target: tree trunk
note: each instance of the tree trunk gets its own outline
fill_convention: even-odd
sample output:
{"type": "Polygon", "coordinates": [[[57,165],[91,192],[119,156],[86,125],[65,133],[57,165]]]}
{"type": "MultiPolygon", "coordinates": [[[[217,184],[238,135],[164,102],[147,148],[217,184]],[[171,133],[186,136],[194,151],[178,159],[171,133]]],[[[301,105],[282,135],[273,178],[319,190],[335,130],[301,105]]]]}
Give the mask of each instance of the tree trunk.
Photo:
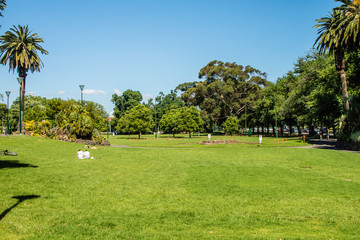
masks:
{"type": "MultiPolygon", "coordinates": [[[[25,87],[26,83],[27,69],[26,69],[23,67],[19,67],[18,71],[19,75],[20,78],[24,78],[23,79],[20,86],[20,102],[21,106],[20,110],[21,116],[21,123],[18,123],[21,124],[21,130],[22,132],[25,128],[24,123],[24,118],[25,100],[25,87]]],[[[18,126],[18,130],[20,130],[19,127],[19,125],[18,126]]]]}
{"type": "Polygon", "coordinates": [[[336,51],[335,52],[335,63],[336,69],[338,72],[339,77],[340,77],[342,89],[343,107],[344,112],[346,116],[346,118],[349,110],[349,101],[348,97],[347,84],[345,68],[345,58],[344,53],[342,50],[338,50],[336,51]]]}
{"type": "Polygon", "coordinates": [[[343,124],[344,124],[344,133],[350,133],[349,120],[348,122],[349,104],[349,100],[348,95],[347,84],[345,68],[345,59],[344,52],[341,50],[336,50],[335,53],[335,66],[341,81],[342,91],[343,109],[345,117],[343,124]]]}
{"type": "Polygon", "coordinates": [[[347,87],[346,75],[345,70],[343,70],[338,73],[340,77],[341,81],[342,89],[343,107],[344,112],[347,118],[348,115],[349,109],[349,101],[347,87]]]}

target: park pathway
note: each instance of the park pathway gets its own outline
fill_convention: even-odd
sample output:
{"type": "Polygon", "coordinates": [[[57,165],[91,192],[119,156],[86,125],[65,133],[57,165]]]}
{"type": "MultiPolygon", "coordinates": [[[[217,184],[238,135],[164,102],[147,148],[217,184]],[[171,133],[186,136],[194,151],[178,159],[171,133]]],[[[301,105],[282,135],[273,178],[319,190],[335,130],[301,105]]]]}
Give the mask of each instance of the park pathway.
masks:
{"type": "Polygon", "coordinates": [[[335,145],[336,145],[337,139],[322,139],[324,140],[318,139],[311,139],[310,141],[311,145],[306,146],[296,147],[294,148],[308,148],[319,149],[334,150],[338,151],[351,152],[360,154],[360,151],[345,150],[341,149],[337,149],[335,145]]]}

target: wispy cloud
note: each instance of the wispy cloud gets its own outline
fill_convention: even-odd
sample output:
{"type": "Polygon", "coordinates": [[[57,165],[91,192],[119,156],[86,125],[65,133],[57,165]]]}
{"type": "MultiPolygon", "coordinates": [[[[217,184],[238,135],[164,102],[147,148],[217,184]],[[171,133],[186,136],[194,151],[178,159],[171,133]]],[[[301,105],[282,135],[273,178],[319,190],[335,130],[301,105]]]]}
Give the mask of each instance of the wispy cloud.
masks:
{"type": "Polygon", "coordinates": [[[59,93],[57,94],[61,95],[65,95],[67,93],[63,90],[61,90],[57,92],[59,93]]]}
{"type": "Polygon", "coordinates": [[[106,92],[103,90],[98,90],[88,89],[84,89],[83,92],[84,94],[89,95],[106,95],[106,92]]]}
{"type": "Polygon", "coordinates": [[[28,92],[28,95],[33,96],[35,96],[35,92],[28,92]]]}
{"type": "Polygon", "coordinates": [[[143,100],[148,100],[152,98],[154,98],[154,96],[150,94],[143,94],[145,95],[141,95],[143,96],[143,100]]]}
{"type": "Polygon", "coordinates": [[[114,93],[120,96],[121,94],[122,96],[122,92],[117,89],[114,89],[114,93]]]}

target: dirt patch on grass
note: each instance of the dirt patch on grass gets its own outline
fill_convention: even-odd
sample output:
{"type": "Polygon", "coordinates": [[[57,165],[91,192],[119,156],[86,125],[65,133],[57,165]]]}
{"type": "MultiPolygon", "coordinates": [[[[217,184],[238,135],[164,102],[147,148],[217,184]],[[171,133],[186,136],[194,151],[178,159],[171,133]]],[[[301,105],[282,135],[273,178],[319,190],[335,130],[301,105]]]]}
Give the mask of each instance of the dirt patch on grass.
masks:
{"type": "Polygon", "coordinates": [[[241,144],[256,144],[258,143],[244,142],[239,142],[235,140],[206,140],[208,141],[204,141],[201,143],[199,144],[206,145],[223,144],[234,144],[232,143],[241,144]]]}

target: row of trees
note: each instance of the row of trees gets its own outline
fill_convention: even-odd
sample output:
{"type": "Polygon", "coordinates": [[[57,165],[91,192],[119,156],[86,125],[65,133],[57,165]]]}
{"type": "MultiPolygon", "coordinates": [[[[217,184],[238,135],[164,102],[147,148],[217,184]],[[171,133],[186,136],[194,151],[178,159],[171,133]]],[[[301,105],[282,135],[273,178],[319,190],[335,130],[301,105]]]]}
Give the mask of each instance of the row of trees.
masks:
{"type": "MultiPolygon", "coordinates": [[[[219,61],[212,61],[199,71],[199,81],[180,84],[175,90],[166,95],[162,92],[154,99],[142,104],[144,109],[148,108],[148,117],[152,114],[151,123],[145,131],[155,131],[155,124],[162,131],[169,133],[205,131],[211,132],[220,127],[230,134],[238,133],[241,128],[258,128],[264,133],[273,133],[277,126],[280,133],[284,133],[286,126],[291,134],[295,129],[300,133],[302,129],[309,128],[312,135],[316,127],[332,129],[336,132],[345,132],[344,117],[345,112],[342,99],[342,87],[338,82],[338,74],[333,64],[334,56],[322,53],[314,49],[305,56],[298,59],[293,69],[274,83],[268,82],[264,73],[249,66],[244,67],[235,63],[226,63],[219,61]],[[186,112],[200,116],[193,128],[185,125],[192,125],[186,112]]],[[[359,113],[360,99],[360,51],[356,52],[346,53],[348,88],[350,104],[351,108],[347,111],[350,131],[354,132],[360,129],[360,117],[359,113]]],[[[117,130],[126,133],[137,132],[131,128],[126,123],[135,123],[126,116],[132,106],[141,105],[141,93],[127,89],[122,96],[114,95],[115,112],[122,112],[117,117],[117,130]],[[116,109],[124,109],[123,111],[116,111],[116,109]],[[126,110],[122,106],[127,106],[126,110]]]]}

